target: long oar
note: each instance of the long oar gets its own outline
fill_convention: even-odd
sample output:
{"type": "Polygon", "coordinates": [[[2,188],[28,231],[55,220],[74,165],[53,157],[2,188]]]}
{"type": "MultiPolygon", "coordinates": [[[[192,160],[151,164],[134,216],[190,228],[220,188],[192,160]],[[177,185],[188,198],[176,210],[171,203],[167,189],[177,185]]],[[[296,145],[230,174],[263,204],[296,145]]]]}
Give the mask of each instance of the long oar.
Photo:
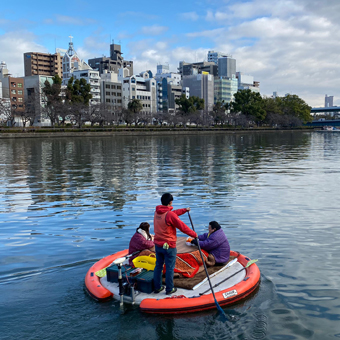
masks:
{"type": "MultiPolygon", "coordinates": [[[[243,270],[247,268],[254,263],[258,261],[258,259],[253,259],[255,260],[250,260],[245,267],[244,267],[230,276],[224,279],[218,283],[213,286],[213,288],[217,287],[218,286],[222,283],[226,281],[232,277],[239,273],[243,270]]],[[[203,295],[209,291],[209,289],[204,292],[199,294],[199,295],[203,295]]]]}
{"type": "MultiPolygon", "coordinates": [[[[227,318],[223,310],[218,303],[216,299],[214,291],[210,280],[209,275],[204,259],[200,246],[198,237],[196,238],[198,247],[200,254],[204,267],[207,277],[214,300],[217,308],[222,316],[227,320],[227,318]]],[[[195,231],[194,226],[189,212],[188,210],[188,214],[193,231],[195,231]]]]}

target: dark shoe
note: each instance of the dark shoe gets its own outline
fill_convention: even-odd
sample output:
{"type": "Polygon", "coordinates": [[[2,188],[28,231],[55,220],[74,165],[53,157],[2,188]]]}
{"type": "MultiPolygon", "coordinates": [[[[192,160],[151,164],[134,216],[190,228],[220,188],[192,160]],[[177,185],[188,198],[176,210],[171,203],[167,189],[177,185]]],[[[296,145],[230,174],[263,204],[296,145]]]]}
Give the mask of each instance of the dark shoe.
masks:
{"type": "Polygon", "coordinates": [[[170,295],[176,292],[177,290],[177,289],[175,286],[171,291],[167,292],[166,291],[166,295],[170,295]]]}
{"type": "Polygon", "coordinates": [[[158,293],[162,292],[165,288],[163,285],[160,289],[156,290],[154,290],[154,293],[158,294],[158,293]]]}

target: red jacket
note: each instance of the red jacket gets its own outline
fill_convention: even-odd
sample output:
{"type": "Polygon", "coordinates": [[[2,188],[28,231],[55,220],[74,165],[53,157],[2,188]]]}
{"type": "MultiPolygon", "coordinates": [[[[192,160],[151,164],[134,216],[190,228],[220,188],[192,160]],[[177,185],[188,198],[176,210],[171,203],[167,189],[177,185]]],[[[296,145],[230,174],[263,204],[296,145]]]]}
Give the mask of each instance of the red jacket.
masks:
{"type": "Polygon", "coordinates": [[[154,219],[154,232],[155,234],[154,239],[154,243],[158,246],[162,247],[164,243],[168,243],[170,248],[176,248],[177,235],[176,234],[176,228],[177,228],[184,233],[192,237],[196,237],[196,233],[184,223],[177,217],[187,212],[187,208],[184,208],[172,211],[173,207],[169,206],[160,205],[156,207],[154,219]]]}

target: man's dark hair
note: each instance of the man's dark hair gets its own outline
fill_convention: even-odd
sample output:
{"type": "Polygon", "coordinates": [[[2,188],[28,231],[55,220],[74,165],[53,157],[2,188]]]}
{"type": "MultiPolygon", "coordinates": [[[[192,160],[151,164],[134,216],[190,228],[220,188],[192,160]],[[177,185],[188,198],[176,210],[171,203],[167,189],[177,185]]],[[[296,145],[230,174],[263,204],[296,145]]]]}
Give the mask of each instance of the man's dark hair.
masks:
{"type": "Polygon", "coordinates": [[[164,193],[161,198],[161,201],[162,205],[167,206],[168,206],[171,201],[173,201],[173,196],[169,193],[164,193]]]}
{"type": "Polygon", "coordinates": [[[213,228],[211,229],[215,229],[217,230],[221,229],[221,227],[219,223],[215,221],[211,221],[210,223],[209,221],[209,225],[213,228]]]}

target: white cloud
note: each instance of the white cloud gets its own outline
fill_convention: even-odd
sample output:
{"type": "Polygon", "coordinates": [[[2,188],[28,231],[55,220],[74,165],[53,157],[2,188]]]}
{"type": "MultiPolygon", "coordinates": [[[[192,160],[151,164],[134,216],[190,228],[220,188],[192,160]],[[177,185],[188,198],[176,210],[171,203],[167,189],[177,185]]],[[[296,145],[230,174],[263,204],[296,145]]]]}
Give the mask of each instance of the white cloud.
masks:
{"type": "Polygon", "coordinates": [[[159,35],[163,33],[168,30],[168,27],[156,25],[151,25],[153,26],[145,26],[141,28],[141,33],[147,35],[154,36],[159,35]]]}
{"type": "Polygon", "coordinates": [[[180,13],[179,15],[180,19],[184,20],[197,21],[199,19],[199,15],[195,12],[187,12],[185,13],[180,13]]]}
{"type": "Polygon", "coordinates": [[[17,32],[11,32],[0,35],[0,42],[1,60],[6,62],[10,73],[14,76],[24,76],[23,53],[28,52],[47,52],[46,48],[36,42],[37,38],[34,34],[26,31],[19,31],[17,32]]]}

